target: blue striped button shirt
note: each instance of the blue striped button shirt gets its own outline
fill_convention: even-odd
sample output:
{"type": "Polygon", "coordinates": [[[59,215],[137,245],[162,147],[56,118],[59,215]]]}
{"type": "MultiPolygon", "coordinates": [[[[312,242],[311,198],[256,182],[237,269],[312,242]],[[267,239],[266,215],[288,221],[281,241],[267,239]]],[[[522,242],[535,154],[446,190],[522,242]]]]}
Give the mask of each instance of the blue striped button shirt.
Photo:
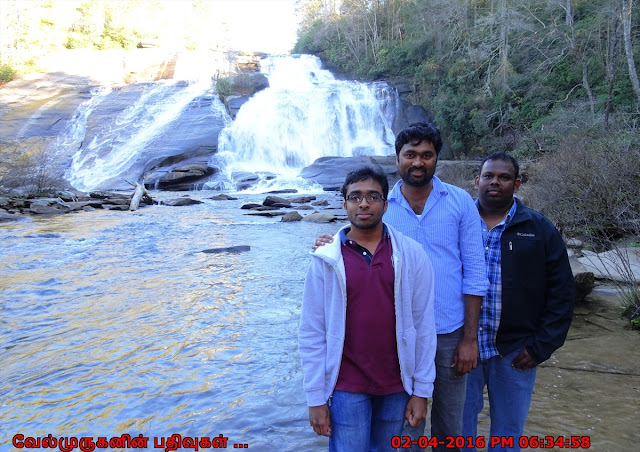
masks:
{"type": "Polygon", "coordinates": [[[489,289],[483,301],[478,326],[478,345],[480,358],[484,360],[499,355],[496,345],[496,338],[500,320],[502,303],[501,302],[501,246],[500,248],[501,235],[515,214],[517,205],[514,201],[512,207],[502,221],[489,230],[486,224],[482,221],[483,236],[487,266],[487,273],[489,281],[489,289]]]}
{"type": "Polygon", "coordinates": [[[422,215],[416,215],[401,192],[402,181],[398,181],[388,195],[389,207],[382,220],[398,229],[401,233],[417,241],[423,246],[433,265],[435,286],[434,314],[437,334],[445,334],[454,331],[464,324],[464,294],[485,296],[488,286],[485,259],[482,240],[481,219],[471,196],[461,188],[445,183],[433,176],[433,189],[426,202],[422,215]]]}

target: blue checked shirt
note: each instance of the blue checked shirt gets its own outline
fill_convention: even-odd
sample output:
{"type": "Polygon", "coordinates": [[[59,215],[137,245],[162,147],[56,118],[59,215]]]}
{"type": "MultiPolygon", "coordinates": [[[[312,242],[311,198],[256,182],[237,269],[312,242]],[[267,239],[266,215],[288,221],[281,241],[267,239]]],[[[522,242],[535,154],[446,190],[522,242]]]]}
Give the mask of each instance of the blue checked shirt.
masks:
{"type": "Polygon", "coordinates": [[[501,301],[502,287],[501,272],[501,246],[500,248],[501,235],[513,217],[516,211],[517,203],[514,201],[512,207],[502,221],[489,230],[486,224],[482,221],[483,238],[485,246],[485,253],[487,265],[487,274],[489,282],[489,289],[483,301],[478,326],[478,344],[480,359],[485,360],[500,354],[496,347],[496,338],[500,320],[502,304],[501,301]]]}
{"type": "Polygon", "coordinates": [[[488,286],[485,259],[482,240],[481,219],[471,196],[459,187],[444,183],[434,176],[433,181],[433,189],[426,202],[421,217],[415,214],[401,192],[402,181],[398,181],[388,195],[389,206],[382,220],[397,229],[403,234],[419,242],[425,250],[433,265],[435,286],[434,314],[437,334],[446,334],[454,331],[464,325],[464,294],[485,296],[488,286]]]}

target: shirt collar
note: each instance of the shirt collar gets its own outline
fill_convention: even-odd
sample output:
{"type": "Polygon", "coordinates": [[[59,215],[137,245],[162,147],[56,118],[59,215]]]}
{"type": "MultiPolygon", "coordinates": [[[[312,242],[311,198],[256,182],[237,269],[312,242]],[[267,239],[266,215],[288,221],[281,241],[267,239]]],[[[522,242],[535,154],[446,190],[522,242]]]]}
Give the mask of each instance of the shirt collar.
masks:
{"type": "MultiPolygon", "coordinates": [[[[340,235],[340,239],[342,244],[346,245],[349,240],[351,240],[347,237],[347,233],[351,230],[351,226],[348,226],[343,228],[339,231],[340,235]]],[[[386,224],[384,222],[383,225],[383,238],[385,238],[389,236],[389,232],[386,224]]]]}
{"type": "MultiPolygon", "coordinates": [[[[516,212],[517,208],[517,203],[515,198],[514,196],[511,208],[509,210],[506,215],[504,219],[495,226],[498,226],[503,224],[507,225],[510,223],[516,212]]],[[[479,203],[479,198],[475,200],[476,207],[479,203]]],[[[484,224],[484,220],[482,220],[483,222],[484,224]]]]}

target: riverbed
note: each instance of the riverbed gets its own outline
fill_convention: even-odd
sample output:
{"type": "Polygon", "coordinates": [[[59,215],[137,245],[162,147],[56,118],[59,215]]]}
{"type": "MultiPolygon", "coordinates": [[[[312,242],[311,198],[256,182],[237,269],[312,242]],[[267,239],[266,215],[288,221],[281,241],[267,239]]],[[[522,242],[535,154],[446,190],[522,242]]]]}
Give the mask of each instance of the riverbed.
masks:
{"type": "MultiPolygon", "coordinates": [[[[154,440],[178,434],[184,437],[227,437],[228,445],[245,444],[254,451],[303,451],[326,450],[328,440],[316,436],[309,426],[297,349],[297,327],[310,246],[317,234],[337,231],[338,224],[284,223],[275,218],[252,216],[238,207],[247,202],[261,202],[265,195],[240,194],[238,200],[214,201],[206,198],[212,193],[193,192],[204,204],[183,207],[149,206],[135,212],[95,211],[46,217],[36,216],[0,225],[0,335],[3,349],[0,382],[1,449],[11,449],[13,435],[108,438],[125,435],[150,437],[149,450],[154,450],[154,440]],[[251,250],[239,253],[211,253],[202,251],[229,246],[249,246],[251,250]]],[[[593,450],[636,450],[640,438],[637,427],[640,409],[640,335],[625,328],[612,293],[602,290],[578,309],[567,344],[540,368],[525,434],[588,437],[593,450]]],[[[336,193],[316,193],[317,197],[340,207],[336,193]]],[[[488,435],[486,409],[481,416],[479,434],[488,435]]]]}

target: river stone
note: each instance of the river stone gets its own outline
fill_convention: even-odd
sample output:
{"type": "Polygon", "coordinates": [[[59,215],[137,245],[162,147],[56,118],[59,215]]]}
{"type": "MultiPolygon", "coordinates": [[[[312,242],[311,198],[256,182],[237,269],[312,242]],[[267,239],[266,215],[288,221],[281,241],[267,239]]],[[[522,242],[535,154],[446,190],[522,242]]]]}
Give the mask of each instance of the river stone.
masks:
{"type": "Polygon", "coordinates": [[[591,293],[595,285],[595,280],[593,272],[582,272],[574,275],[575,283],[575,303],[581,302],[591,293]]]}
{"type": "Polygon", "coordinates": [[[186,206],[200,204],[204,203],[202,201],[193,199],[188,197],[183,197],[185,198],[178,198],[166,200],[161,203],[168,206],[186,206]]]}
{"type": "MultiPolygon", "coordinates": [[[[87,206],[94,210],[95,201],[78,201],[76,202],[68,202],[66,203],[72,212],[73,211],[86,210],[87,206]]],[[[102,202],[100,202],[100,207],[102,204],[102,202]]]]}
{"type": "Polygon", "coordinates": [[[22,218],[19,215],[11,214],[5,210],[4,209],[0,209],[0,222],[15,221],[16,221],[22,218]]]}
{"type": "Polygon", "coordinates": [[[257,208],[262,206],[261,204],[253,203],[247,203],[243,205],[240,208],[245,210],[257,208]]]}
{"type": "Polygon", "coordinates": [[[266,192],[266,193],[271,194],[289,194],[296,193],[299,191],[295,189],[280,189],[278,190],[274,190],[266,192]]]}
{"type": "Polygon", "coordinates": [[[302,218],[302,221],[306,221],[322,223],[328,223],[336,220],[336,216],[331,214],[318,212],[314,212],[302,218]]]}
{"type": "Polygon", "coordinates": [[[316,201],[311,203],[312,206],[328,206],[329,204],[330,203],[326,200],[319,200],[321,201],[316,201]]]}
{"type": "Polygon", "coordinates": [[[263,202],[262,204],[265,206],[271,206],[275,204],[286,205],[286,207],[290,207],[290,206],[289,202],[285,199],[280,197],[274,196],[267,196],[263,202]]]}
{"type": "Polygon", "coordinates": [[[257,183],[261,179],[258,175],[254,173],[241,171],[242,172],[232,172],[231,177],[231,182],[235,185],[236,189],[240,191],[249,188],[257,183]]]}
{"type": "Polygon", "coordinates": [[[255,212],[253,211],[247,214],[248,215],[260,216],[269,217],[283,216],[287,213],[280,211],[276,211],[270,210],[272,211],[257,211],[255,212]]]}
{"type": "Polygon", "coordinates": [[[602,279],[607,279],[622,282],[630,282],[631,280],[637,283],[640,281],[640,247],[621,248],[600,253],[584,250],[582,257],[576,259],[588,270],[594,273],[595,278],[602,279]]]}
{"type": "Polygon", "coordinates": [[[244,245],[239,245],[241,246],[236,246],[217,248],[205,249],[200,252],[210,254],[215,254],[227,252],[230,253],[238,253],[250,251],[250,246],[244,245]]]}
{"type": "Polygon", "coordinates": [[[206,164],[200,163],[194,163],[192,164],[177,166],[168,171],[164,170],[159,170],[149,173],[145,176],[144,183],[145,187],[151,187],[162,190],[184,191],[193,189],[195,184],[206,179],[218,170],[206,164]]]}
{"type": "Polygon", "coordinates": [[[316,196],[300,196],[292,198],[287,201],[291,203],[301,204],[308,203],[312,201],[316,200],[316,196]]]}
{"type": "Polygon", "coordinates": [[[58,214],[67,213],[71,211],[70,207],[62,201],[56,198],[41,198],[32,201],[29,208],[29,211],[34,214],[58,214]]]}
{"type": "Polygon", "coordinates": [[[130,197],[131,196],[125,194],[119,193],[114,193],[103,191],[93,191],[89,193],[90,198],[101,199],[105,200],[106,199],[114,200],[115,199],[129,199],[130,197]]]}
{"type": "Polygon", "coordinates": [[[216,195],[209,198],[207,199],[216,200],[237,200],[238,198],[233,197],[226,194],[218,194],[220,195],[216,195]]]}
{"type": "Polygon", "coordinates": [[[585,245],[584,244],[581,240],[574,238],[570,238],[565,241],[567,248],[581,248],[585,245]]]}
{"type": "Polygon", "coordinates": [[[301,221],[303,217],[296,211],[290,211],[285,214],[281,219],[282,222],[290,222],[301,221]]]}

